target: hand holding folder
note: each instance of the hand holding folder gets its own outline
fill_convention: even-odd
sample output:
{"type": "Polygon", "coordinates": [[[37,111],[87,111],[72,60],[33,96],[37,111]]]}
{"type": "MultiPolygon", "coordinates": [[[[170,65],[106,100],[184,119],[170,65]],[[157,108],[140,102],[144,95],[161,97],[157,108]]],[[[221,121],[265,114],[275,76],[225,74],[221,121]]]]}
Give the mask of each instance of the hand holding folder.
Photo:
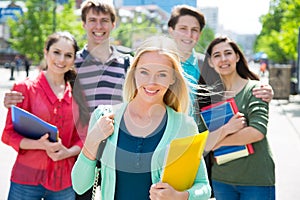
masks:
{"type": "Polygon", "coordinates": [[[17,132],[21,135],[27,138],[34,139],[39,139],[44,135],[47,133],[49,134],[49,140],[52,142],[57,142],[58,140],[58,131],[57,127],[46,122],[35,115],[34,115],[23,109],[15,106],[11,106],[11,109],[13,126],[16,132],[17,132]]]}
{"type": "Polygon", "coordinates": [[[208,130],[203,132],[195,135],[182,138],[178,138],[173,140],[170,144],[165,161],[164,168],[162,175],[162,182],[168,183],[170,185],[175,189],[179,191],[183,191],[189,189],[193,184],[199,168],[202,155],[206,142],[208,134],[208,130]]]}
{"type": "MultiPolygon", "coordinates": [[[[238,108],[233,97],[224,101],[213,104],[210,105],[202,108],[201,111],[202,116],[209,130],[209,131],[213,131],[219,128],[225,124],[238,112],[238,108]]],[[[214,157],[216,161],[219,165],[239,158],[247,156],[254,153],[254,150],[252,144],[246,144],[248,145],[234,146],[224,146],[219,148],[214,151],[214,157]]]]}

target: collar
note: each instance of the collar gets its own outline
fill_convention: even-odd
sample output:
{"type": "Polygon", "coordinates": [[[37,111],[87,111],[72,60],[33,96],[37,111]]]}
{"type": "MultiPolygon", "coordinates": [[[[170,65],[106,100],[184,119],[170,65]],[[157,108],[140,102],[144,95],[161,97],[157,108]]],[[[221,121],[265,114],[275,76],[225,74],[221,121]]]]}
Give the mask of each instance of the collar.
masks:
{"type": "MultiPolygon", "coordinates": [[[[86,44],[83,49],[79,52],[80,57],[84,60],[88,60],[87,59],[94,62],[98,63],[99,62],[96,58],[92,56],[88,50],[88,48],[87,44],[86,44]]],[[[113,60],[118,60],[116,59],[120,58],[121,53],[118,52],[115,46],[110,46],[110,48],[112,52],[110,56],[106,62],[103,64],[109,63],[113,60]]]]}
{"type": "Polygon", "coordinates": [[[195,50],[193,48],[192,53],[188,59],[184,62],[182,62],[182,64],[186,64],[196,66],[198,66],[198,58],[197,58],[195,50]]]}

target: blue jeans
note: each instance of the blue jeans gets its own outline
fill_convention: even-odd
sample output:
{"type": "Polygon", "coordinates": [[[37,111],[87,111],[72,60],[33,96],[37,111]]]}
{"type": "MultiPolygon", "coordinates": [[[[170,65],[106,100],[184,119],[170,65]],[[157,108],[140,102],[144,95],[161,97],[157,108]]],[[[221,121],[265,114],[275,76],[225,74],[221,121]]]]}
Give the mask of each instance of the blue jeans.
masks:
{"type": "Polygon", "coordinates": [[[8,197],[8,200],[41,200],[42,198],[45,200],[75,200],[75,193],[72,187],[59,191],[52,191],[47,189],[40,185],[36,186],[30,185],[16,184],[18,183],[11,182],[10,189],[8,197]]]}
{"type": "Polygon", "coordinates": [[[212,183],[214,193],[216,200],[267,200],[275,200],[275,186],[244,186],[227,184],[213,180],[212,183]]]}

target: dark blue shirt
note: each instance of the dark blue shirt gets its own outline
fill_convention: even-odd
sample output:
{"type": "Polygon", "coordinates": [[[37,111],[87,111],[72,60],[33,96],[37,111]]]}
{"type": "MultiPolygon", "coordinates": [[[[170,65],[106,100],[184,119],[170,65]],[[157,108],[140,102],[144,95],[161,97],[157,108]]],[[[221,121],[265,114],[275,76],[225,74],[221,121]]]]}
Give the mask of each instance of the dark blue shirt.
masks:
{"type": "Polygon", "coordinates": [[[126,127],[123,119],[121,120],[118,139],[116,155],[116,179],[115,198],[113,199],[120,200],[144,200],[149,199],[149,191],[152,184],[151,175],[151,161],[153,153],[161,139],[165,130],[166,126],[167,119],[167,115],[165,114],[164,118],[156,130],[148,136],[144,138],[131,135],[128,131],[126,127]]]}

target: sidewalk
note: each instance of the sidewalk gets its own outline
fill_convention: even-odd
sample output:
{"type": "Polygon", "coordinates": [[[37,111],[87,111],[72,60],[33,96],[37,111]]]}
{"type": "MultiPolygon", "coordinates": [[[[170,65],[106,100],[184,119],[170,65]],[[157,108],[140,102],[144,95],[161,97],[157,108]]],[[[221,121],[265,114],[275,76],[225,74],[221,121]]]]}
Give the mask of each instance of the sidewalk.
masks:
{"type": "MultiPolygon", "coordinates": [[[[5,68],[2,66],[0,66],[0,72],[1,76],[0,83],[0,89],[10,89],[16,81],[18,81],[22,80],[26,78],[26,73],[24,70],[20,70],[18,73],[15,69],[14,74],[14,76],[13,76],[15,80],[9,80],[11,76],[11,72],[10,68],[5,68]]],[[[32,77],[37,75],[38,73],[38,69],[35,67],[31,66],[29,73],[29,77],[32,77]]]]}
{"type": "Polygon", "coordinates": [[[272,150],[275,162],[276,172],[276,192],[277,200],[296,199],[300,199],[300,193],[298,192],[300,183],[300,170],[299,172],[300,161],[297,156],[300,152],[300,133],[298,128],[300,123],[300,97],[299,95],[294,98],[290,97],[290,102],[282,100],[272,100],[270,108],[270,120],[269,124],[268,137],[272,150]]]}
{"type": "MultiPolygon", "coordinates": [[[[299,168],[300,164],[300,159],[297,159],[300,154],[300,129],[298,128],[300,123],[300,95],[290,96],[290,100],[273,100],[270,104],[270,115],[269,128],[267,137],[268,137],[275,161],[276,169],[276,200],[293,200],[300,199],[300,192],[298,192],[300,183],[300,172],[299,168]]],[[[9,188],[9,182],[11,170],[15,159],[16,153],[12,148],[0,142],[0,200],[6,200],[9,188]]],[[[7,109],[3,105],[4,92],[10,89],[13,84],[13,81],[9,81],[10,75],[9,69],[0,68],[1,79],[0,82],[0,136],[1,136],[5,121],[7,109]]],[[[15,76],[17,80],[25,79],[25,72],[20,70],[20,74],[15,76]]],[[[30,76],[36,75],[38,71],[34,70],[30,72],[30,76]]]]}
{"type": "MultiPolygon", "coordinates": [[[[0,196],[0,200],[6,200],[7,198],[9,188],[11,171],[17,154],[11,147],[4,144],[0,141],[0,196]]],[[[19,73],[15,72],[14,75],[15,80],[14,81],[10,81],[11,74],[10,69],[5,69],[7,68],[0,67],[0,72],[1,76],[0,83],[0,114],[1,112],[0,119],[0,137],[2,134],[3,128],[4,128],[7,110],[3,105],[4,93],[10,89],[16,81],[18,81],[22,80],[26,78],[26,74],[25,71],[19,71],[19,73]]],[[[39,73],[37,69],[32,67],[32,68],[29,73],[30,78],[31,77],[35,76],[39,73]]]]}

